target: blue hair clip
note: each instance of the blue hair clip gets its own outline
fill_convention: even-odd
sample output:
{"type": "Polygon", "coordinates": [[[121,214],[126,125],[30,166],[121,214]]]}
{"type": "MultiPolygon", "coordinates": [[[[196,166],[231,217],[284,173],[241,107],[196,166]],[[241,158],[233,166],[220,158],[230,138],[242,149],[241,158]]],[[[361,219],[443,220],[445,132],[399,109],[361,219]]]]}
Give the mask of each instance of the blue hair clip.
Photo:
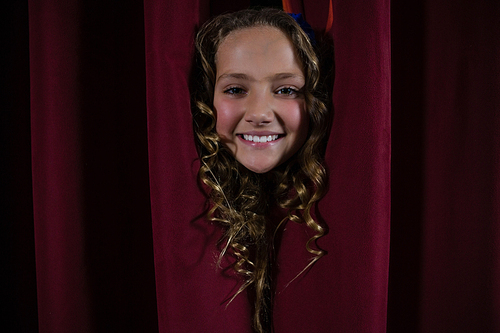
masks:
{"type": "Polygon", "coordinates": [[[316,45],[316,41],[314,32],[312,28],[309,23],[306,22],[301,13],[296,14],[292,13],[288,13],[300,26],[307,35],[309,37],[310,41],[313,46],[316,45]]]}

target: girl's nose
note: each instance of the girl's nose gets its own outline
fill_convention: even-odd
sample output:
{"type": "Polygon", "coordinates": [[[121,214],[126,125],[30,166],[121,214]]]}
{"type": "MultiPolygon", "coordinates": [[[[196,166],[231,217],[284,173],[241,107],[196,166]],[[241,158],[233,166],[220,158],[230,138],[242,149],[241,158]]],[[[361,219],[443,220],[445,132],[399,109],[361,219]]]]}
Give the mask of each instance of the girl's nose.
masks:
{"type": "Polygon", "coordinates": [[[253,96],[248,96],[247,101],[245,116],[245,120],[255,126],[262,126],[272,122],[275,117],[273,109],[272,101],[272,97],[261,94],[254,93],[253,96]]]}

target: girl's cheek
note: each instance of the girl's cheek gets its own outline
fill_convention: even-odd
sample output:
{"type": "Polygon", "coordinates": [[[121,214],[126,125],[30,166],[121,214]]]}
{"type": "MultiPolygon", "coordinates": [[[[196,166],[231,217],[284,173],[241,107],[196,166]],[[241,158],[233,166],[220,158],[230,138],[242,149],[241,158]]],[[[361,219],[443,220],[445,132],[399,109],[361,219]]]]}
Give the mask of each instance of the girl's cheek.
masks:
{"type": "Polygon", "coordinates": [[[234,130],[239,121],[239,115],[236,107],[234,101],[221,99],[216,102],[218,103],[214,103],[216,115],[216,130],[220,135],[227,136],[231,134],[234,130]]]}

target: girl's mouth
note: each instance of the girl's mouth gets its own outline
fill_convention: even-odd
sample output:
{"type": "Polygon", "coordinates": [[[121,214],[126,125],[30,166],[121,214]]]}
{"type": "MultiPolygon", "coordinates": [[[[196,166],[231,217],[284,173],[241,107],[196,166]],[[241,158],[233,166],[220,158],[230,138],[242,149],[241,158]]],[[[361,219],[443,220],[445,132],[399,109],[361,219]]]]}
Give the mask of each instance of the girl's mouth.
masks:
{"type": "Polygon", "coordinates": [[[246,141],[258,143],[264,143],[271,142],[276,140],[281,136],[279,135],[267,135],[261,136],[253,135],[255,136],[244,134],[242,134],[241,137],[246,141]]]}

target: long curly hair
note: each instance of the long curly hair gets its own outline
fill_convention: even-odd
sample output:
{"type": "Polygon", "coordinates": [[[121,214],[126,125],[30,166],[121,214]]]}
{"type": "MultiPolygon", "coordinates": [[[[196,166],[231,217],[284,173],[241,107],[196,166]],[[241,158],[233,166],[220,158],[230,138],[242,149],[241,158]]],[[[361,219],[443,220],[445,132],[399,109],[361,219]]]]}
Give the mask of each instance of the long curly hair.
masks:
{"type": "Polygon", "coordinates": [[[225,232],[220,244],[221,252],[218,265],[226,254],[232,257],[234,270],[244,278],[244,282],[231,300],[248,287],[254,304],[253,325],[257,332],[272,332],[272,266],[274,259],[274,240],[277,230],[288,220],[306,225],[315,233],[304,246],[313,257],[304,271],[325,254],[314,242],[325,234],[325,228],[312,217],[311,208],[326,194],[327,180],[323,159],[331,118],[328,101],[328,94],[324,88],[324,81],[320,75],[320,65],[317,54],[308,37],[292,17],[280,10],[267,8],[260,10],[249,9],[216,17],[202,26],[196,37],[195,72],[196,81],[193,86],[193,126],[200,159],[199,179],[205,184],[210,203],[207,218],[221,224],[225,232]],[[219,46],[231,32],[257,26],[266,26],[278,28],[290,39],[302,64],[305,77],[304,95],[309,119],[309,128],[306,142],[289,160],[268,173],[258,174],[250,171],[239,163],[222,143],[216,131],[217,117],[213,107],[214,88],[216,81],[216,55],[219,46]],[[287,216],[278,223],[269,220],[270,213],[277,208],[285,209],[287,216]]]}

